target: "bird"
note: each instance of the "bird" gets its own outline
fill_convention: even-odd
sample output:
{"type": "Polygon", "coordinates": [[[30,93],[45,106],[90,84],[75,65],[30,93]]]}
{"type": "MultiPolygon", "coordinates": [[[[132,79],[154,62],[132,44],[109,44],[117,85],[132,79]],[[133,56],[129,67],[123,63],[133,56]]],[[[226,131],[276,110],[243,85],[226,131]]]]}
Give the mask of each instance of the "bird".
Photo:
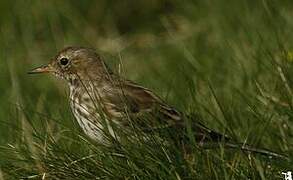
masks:
{"type": "MultiPolygon", "coordinates": [[[[140,85],[132,81],[128,80],[113,72],[107,65],[105,61],[94,49],[85,47],[73,46],[63,48],[48,64],[37,67],[28,72],[29,74],[50,73],[64,80],[69,85],[69,101],[72,113],[83,131],[88,137],[96,142],[104,144],[109,143],[109,136],[117,139],[116,127],[120,130],[130,131],[133,125],[137,127],[143,132],[151,132],[162,129],[172,129],[170,134],[180,140],[185,136],[176,134],[183,134],[186,129],[186,124],[183,118],[187,118],[184,114],[168,104],[151,90],[140,85]]],[[[265,150],[261,150],[245,145],[239,145],[234,143],[230,143],[230,139],[227,135],[219,133],[207,127],[200,122],[196,120],[192,122],[192,132],[196,140],[200,144],[207,142],[216,142],[227,141],[223,147],[238,148],[245,151],[250,151],[273,156],[279,157],[279,154],[265,150]]]]}

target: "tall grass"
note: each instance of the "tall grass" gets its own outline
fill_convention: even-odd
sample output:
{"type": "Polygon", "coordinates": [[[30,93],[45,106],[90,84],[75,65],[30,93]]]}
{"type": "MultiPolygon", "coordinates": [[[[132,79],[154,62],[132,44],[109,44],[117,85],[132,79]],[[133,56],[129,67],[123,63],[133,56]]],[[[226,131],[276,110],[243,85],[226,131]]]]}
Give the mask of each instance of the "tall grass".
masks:
{"type": "Polygon", "coordinates": [[[293,153],[292,124],[292,52],[292,2],[272,0],[246,1],[220,1],[212,0],[199,2],[187,1],[140,1],[136,3],[128,1],[119,2],[113,1],[28,1],[20,0],[16,2],[8,1],[0,1],[0,36],[0,179],[199,179],[275,179],[282,178],[282,171],[292,170],[292,163],[285,161],[223,148],[212,150],[192,149],[192,154],[187,157],[175,147],[159,143],[151,144],[136,140],[129,139],[109,147],[98,145],[86,138],[75,121],[69,109],[66,84],[48,76],[30,77],[25,73],[34,66],[45,63],[56,54],[57,50],[69,45],[77,45],[93,47],[101,53],[114,70],[126,77],[152,89],[170,104],[186,114],[197,114],[202,117],[202,123],[220,132],[225,133],[240,142],[246,142],[256,147],[262,147],[288,155],[291,159],[293,153]]]}

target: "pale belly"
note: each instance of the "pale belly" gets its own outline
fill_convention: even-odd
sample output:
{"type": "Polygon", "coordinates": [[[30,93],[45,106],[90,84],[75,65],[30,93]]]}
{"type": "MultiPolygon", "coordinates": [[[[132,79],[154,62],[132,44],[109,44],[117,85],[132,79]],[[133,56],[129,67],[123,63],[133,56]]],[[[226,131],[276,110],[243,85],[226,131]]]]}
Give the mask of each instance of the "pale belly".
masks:
{"type": "Polygon", "coordinates": [[[81,105],[80,102],[70,100],[70,106],[75,118],[85,134],[90,138],[96,141],[96,142],[103,143],[103,144],[108,143],[110,138],[117,138],[114,131],[109,122],[107,119],[101,117],[98,110],[95,110],[94,106],[89,102],[86,104],[81,105]]]}

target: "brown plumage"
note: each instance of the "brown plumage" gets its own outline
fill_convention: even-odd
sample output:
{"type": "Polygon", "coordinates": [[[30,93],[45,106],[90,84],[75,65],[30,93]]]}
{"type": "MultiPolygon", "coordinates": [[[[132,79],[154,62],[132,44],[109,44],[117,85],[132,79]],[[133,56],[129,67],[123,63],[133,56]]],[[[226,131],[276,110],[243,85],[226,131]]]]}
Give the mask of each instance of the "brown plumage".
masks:
{"type": "MultiPolygon", "coordinates": [[[[185,125],[182,114],[167,104],[150,90],[138,85],[131,81],[122,78],[111,71],[97,53],[92,49],[80,47],[68,47],[59,52],[55,58],[47,65],[34,69],[29,73],[39,73],[50,72],[63,79],[68,83],[70,90],[70,105],[73,113],[79,124],[85,133],[91,138],[99,142],[104,143],[106,138],[105,135],[107,131],[111,136],[115,136],[113,125],[126,129],[130,127],[132,121],[140,127],[144,131],[150,131],[164,127],[176,129],[176,133],[185,134],[185,125]]],[[[192,128],[196,140],[200,142],[227,140],[227,137],[207,128],[198,122],[193,122],[192,128]]]]}

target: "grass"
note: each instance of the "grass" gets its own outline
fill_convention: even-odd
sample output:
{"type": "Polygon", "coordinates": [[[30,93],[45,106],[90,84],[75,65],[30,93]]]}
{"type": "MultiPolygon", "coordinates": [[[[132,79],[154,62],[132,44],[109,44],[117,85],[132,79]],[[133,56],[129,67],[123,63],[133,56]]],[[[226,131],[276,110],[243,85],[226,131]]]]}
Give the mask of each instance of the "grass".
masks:
{"type": "Polygon", "coordinates": [[[292,162],[285,161],[223,148],[215,150],[205,150],[194,148],[190,157],[185,157],[178,149],[160,143],[148,144],[143,141],[127,139],[110,147],[103,147],[88,140],[81,131],[69,110],[66,84],[49,76],[30,77],[25,73],[35,66],[48,62],[60,48],[70,45],[77,45],[93,47],[102,53],[114,70],[120,72],[123,76],[135,81],[153,90],[170,104],[186,114],[199,114],[202,118],[202,123],[213,129],[227,134],[240,142],[246,142],[256,147],[263,147],[289,156],[292,160],[293,148],[292,120],[293,116],[292,71],[292,2],[272,0],[246,1],[220,1],[212,0],[200,2],[186,1],[140,1],[136,3],[107,1],[27,1],[22,0],[15,2],[1,1],[0,32],[0,156],[0,179],[229,179],[283,179],[281,172],[292,170],[292,162]]]}

